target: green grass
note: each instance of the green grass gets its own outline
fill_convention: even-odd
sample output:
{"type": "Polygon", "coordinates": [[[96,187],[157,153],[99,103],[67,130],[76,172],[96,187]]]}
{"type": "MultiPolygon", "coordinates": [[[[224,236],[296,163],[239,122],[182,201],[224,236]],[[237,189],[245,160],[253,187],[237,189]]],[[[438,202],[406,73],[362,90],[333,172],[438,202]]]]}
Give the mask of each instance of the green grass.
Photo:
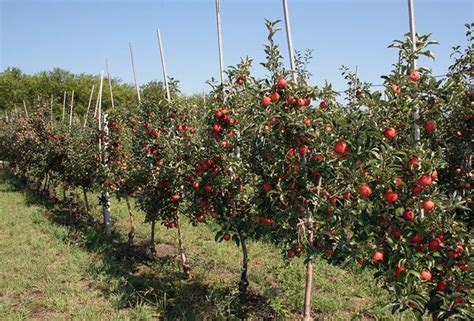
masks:
{"type": "MultiPolygon", "coordinates": [[[[191,280],[183,279],[176,257],[176,230],[167,230],[161,226],[156,230],[160,259],[151,261],[140,255],[139,246],[131,247],[127,245],[128,216],[125,204],[114,200],[112,204],[114,232],[111,238],[104,238],[100,225],[100,210],[96,196],[89,197],[93,206],[93,221],[74,205],[71,213],[67,204],[50,201],[28,190],[15,179],[0,170],[0,307],[0,315],[7,320],[35,319],[40,320],[149,320],[158,318],[168,320],[207,320],[236,319],[245,313],[250,320],[273,316],[277,319],[295,319],[300,312],[303,299],[305,272],[302,258],[288,262],[283,260],[280,251],[271,245],[261,242],[250,242],[250,289],[256,303],[241,306],[236,291],[241,261],[240,249],[230,242],[215,243],[211,227],[204,225],[196,227],[183,223],[186,251],[193,268],[191,280]]],[[[369,272],[355,269],[342,270],[316,258],[314,268],[313,309],[317,317],[334,320],[363,319],[393,319],[380,308],[387,300],[386,293],[377,288],[369,272]]],[[[143,215],[135,209],[137,224],[136,244],[143,244],[148,237],[149,225],[142,223],[143,215]]]]}

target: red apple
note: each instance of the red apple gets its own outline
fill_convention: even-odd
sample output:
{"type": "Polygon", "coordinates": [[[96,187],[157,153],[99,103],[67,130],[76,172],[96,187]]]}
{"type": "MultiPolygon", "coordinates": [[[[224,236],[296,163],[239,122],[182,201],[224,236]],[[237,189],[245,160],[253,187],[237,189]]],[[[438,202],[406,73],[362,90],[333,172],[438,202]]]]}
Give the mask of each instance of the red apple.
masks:
{"type": "Polygon", "coordinates": [[[334,146],[334,150],[337,154],[341,155],[345,155],[347,153],[348,149],[348,144],[344,141],[337,141],[334,146]]]}
{"type": "Polygon", "coordinates": [[[384,130],[384,136],[388,139],[392,139],[396,137],[397,135],[396,129],[393,127],[389,127],[384,130]]]}
{"type": "Polygon", "coordinates": [[[286,88],[288,81],[284,78],[280,78],[279,80],[278,78],[277,85],[276,83],[277,88],[282,89],[286,88]]]}
{"type": "Polygon", "coordinates": [[[373,251],[372,257],[372,261],[376,262],[381,261],[383,261],[384,257],[384,256],[383,252],[379,251],[375,251],[374,253],[373,251]]]}
{"type": "Polygon", "coordinates": [[[435,202],[430,199],[425,199],[422,204],[422,208],[427,212],[431,212],[435,207],[435,202]]]}
{"type": "Polygon", "coordinates": [[[425,269],[420,272],[420,274],[421,278],[426,281],[430,281],[432,279],[432,275],[430,271],[426,269],[425,269]]]}
{"type": "Polygon", "coordinates": [[[437,251],[441,249],[441,244],[439,240],[437,239],[432,239],[434,240],[430,240],[428,244],[430,248],[434,251],[437,251]]]}
{"type": "Polygon", "coordinates": [[[229,241],[231,238],[231,234],[227,232],[225,232],[223,236],[223,238],[225,241],[229,241]]]}
{"type": "Polygon", "coordinates": [[[385,200],[389,203],[393,203],[397,201],[398,197],[398,193],[395,192],[391,190],[388,190],[385,194],[385,200]]]}
{"type": "Polygon", "coordinates": [[[420,73],[418,72],[420,71],[414,70],[410,73],[410,75],[409,76],[412,81],[419,81],[421,77],[420,73]]]}
{"type": "Polygon", "coordinates": [[[360,186],[358,190],[360,196],[364,198],[366,198],[370,197],[372,193],[372,189],[368,185],[364,184],[360,186]]]}
{"type": "Polygon", "coordinates": [[[418,180],[418,184],[421,186],[430,186],[432,183],[432,179],[431,175],[424,173],[418,180]]]}
{"type": "Polygon", "coordinates": [[[415,213],[410,209],[405,209],[405,211],[403,213],[402,218],[407,221],[413,221],[415,218],[415,213]]]}
{"type": "Polygon", "coordinates": [[[273,102],[274,103],[279,101],[280,100],[280,96],[277,92],[273,92],[270,94],[270,98],[271,102],[273,102]]]}
{"type": "Polygon", "coordinates": [[[429,120],[425,122],[423,126],[426,131],[429,132],[434,132],[436,129],[436,127],[433,121],[431,120],[429,120]]]}
{"type": "Polygon", "coordinates": [[[440,292],[444,292],[447,287],[448,283],[448,280],[441,280],[437,283],[436,287],[436,291],[440,292]]]}
{"type": "Polygon", "coordinates": [[[262,105],[265,106],[265,107],[270,105],[271,103],[272,102],[270,97],[266,96],[264,96],[261,101],[262,105]]]}

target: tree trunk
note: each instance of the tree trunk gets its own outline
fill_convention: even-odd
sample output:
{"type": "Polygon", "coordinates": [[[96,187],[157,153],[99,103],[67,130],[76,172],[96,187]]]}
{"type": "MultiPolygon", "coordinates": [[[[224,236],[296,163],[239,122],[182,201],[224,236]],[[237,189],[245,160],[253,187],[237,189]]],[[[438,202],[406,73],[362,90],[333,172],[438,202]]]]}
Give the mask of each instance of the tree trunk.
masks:
{"type": "MultiPolygon", "coordinates": [[[[313,256],[311,253],[308,257],[306,268],[306,284],[305,288],[304,309],[304,316],[303,321],[312,321],[311,312],[311,296],[313,277],[313,256]]],[[[308,243],[310,247],[312,247],[313,241],[313,225],[312,214],[310,210],[307,210],[307,230],[308,228],[307,237],[308,243]]]]}
{"type": "MultiPolygon", "coordinates": [[[[313,255],[314,254],[310,253],[307,259],[306,272],[306,283],[305,287],[304,308],[304,314],[303,321],[309,321],[313,320],[311,316],[311,298],[312,294],[313,272],[313,255]]],[[[308,245],[310,249],[313,247],[313,219],[311,210],[307,207],[306,212],[307,216],[306,219],[307,237],[308,245]]],[[[320,195],[322,182],[322,178],[319,176],[317,190],[318,195],[320,195]]]]}
{"type": "Polygon", "coordinates": [[[151,231],[150,244],[149,248],[152,256],[154,259],[156,254],[155,243],[155,225],[156,221],[154,220],[152,220],[151,225],[151,231]]]}
{"type": "Polygon", "coordinates": [[[90,215],[90,209],[87,193],[86,189],[83,186],[83,191],[84,199],[86,207],[87,214],[90,215]]]}
{"type": "Polygon", "coordinates": [[[240,231],[239,230],[238,234],[240,241],[240,243],[242,250],[243,257],[242,266],[241,276],[239,284],[239,290],[241,298],[241,299],[245,299],[246,298],[247,290],[249,285],[248,276],[248,252],[246,240],[246,236],[240,231]]]}
{"type": "Polygon", "coordinates": [[[103,201],[103,212],[104,230],[106,235],[109,236],[111,235],[111,218],[110,203],[110,199],[109,194],[107,190],[104,190],[102,195],[103,201]]]}
{"type": "Polygon", "coordinates": [[[186,278],[190,278],[190,274],[191,268],[189,264],[187,263],[187,259],[185,254],[185,250],[183,244],[182,234],[180,216],[179,212],[176,213],[177,220],[178,240],[179,252],[181,259],[181,261],[183,272],[186,278]]]}
{"type": "Polygon", "coordinates": [[[135,224],[131,206],[130,201],[128,195],[126,195],[125,198],[127,206],[129,216],[130,228],[128,235],[128,241],[129,245],[132,245],[134,240],[135,234],[135,224]]]}

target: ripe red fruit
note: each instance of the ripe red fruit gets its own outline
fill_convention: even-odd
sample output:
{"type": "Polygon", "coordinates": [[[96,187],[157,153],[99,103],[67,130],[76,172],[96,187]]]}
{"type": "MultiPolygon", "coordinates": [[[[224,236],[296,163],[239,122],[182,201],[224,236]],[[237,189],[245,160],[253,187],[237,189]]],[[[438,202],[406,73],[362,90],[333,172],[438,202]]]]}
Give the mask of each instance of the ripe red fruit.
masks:
{"type": "Polygon", "coordinates": [[[462,296],[457,296],[454,300],[454,304],[462,304],[464,301],[464,297],[462,296]]]}
{"type": "Polygon", "coordinates": [[[304,124],[308,126],[311,125],[312,121],[312,119],[308,117],[305,116],[303,122],[304,124]]]}
{"type": "Polygon", "coordinates": [[[347,192],[343,192],[342,195],[344,199],[350,199],[352,197],[351,193],[346,191],[347,192]]]}
{"type": "Polygon", "coordinates": [[[447,280],[441,280],[437,283],[436,290],[436,291],[443,292],[447,288],[448,282],[447,280]]]}
{"type": "Polygon", "coordinates": [[[280,95],[276,92],[272,92],[270,96],[271,103],[272,102],[278,102],[280,99],[280,95]]]}
{"type": "Polygon", "coordinates": [[[243,77],[239,77],[238,79],[237,77],[236,83],[241,86],[243,85],[245,81],[243,77]]]}
{"type": "Polygon", "coordinates": [[[197,181],[193,181],[192,186],[194,190],[195,188],[195,190],[199,189],[200,185],[201,184],[197,181]]]}
{"type": "Polygon", "coordinates": [[[425,122],[423,126],[426,131],[429,132],[434,132],[436,129],[436,127],[433,121],[429,120],[425,122]]]}
{"type": "Polygon", "coordinates": [[[321,109],[326,109],[328,106],[328,102],[326,100],[322,100],[319,106],[320,106],[321,109]]]}
{"type": "Polygon", "coordinates": [[[305,99],[300,99],[302,98],[296,100],[296,107],[304,107],[306,102],[305,99]]]}
{"type": "Polygon", "coordinates": [[[420,186],[416,186],[412,188],[412,193],[415,194],[419,194],[423,192],[423,188],[420,186]]]}
{"type": "Polygon", "coordinates": [[[421,76],[419,72],[420,71],[414,70],[410,73],[410,75],[409,76],[412,81],[416,81],[420,80],[421,76]]]}
{"type": "Polygon", "coordinates": [[[302,156],[306,155],[309,151],[309,147],[305,145],[302,145],[298,147],[298,152],[300,156],[302,156]]]}
{"type": "Polygon", "coordinates": [[[415,213],[410,209],[405,209],[405,211],[403,213],[402,218],[407,221],[413,221],[415,218],[415,213]]]}
{"type": "Polygon", "coordinates": [[[229,241],[231,238],[231,234],[227,232],[225,232],[223,236],[223,238],[225,241],[229,241]]]}
{"type": "Polygon", "coordinates": [[[205,222],[205,220],[206,220],[204,215],[201,215],[197,217],[196,220],[198,222],[202,222],[200,223],[205,222]]]}
{"type": "Polygon", "coordinates": [[[295,155],[295,149],[293,148],[289,148],[287,154],[288,157],[294,157],[295,155]]]}
{"type": "Polygon", "coordinates": [[[435,168],[435,171],[434,169],[431,175],[432,180],[437,180],[438,178],[438,172],[435,168]]]}
{"type": "Polygon", "coordinates": [[[376,262],[381,261],[383,261],[384,257],[384,256],[383,252],[378,251],[374,251],[376,252],[373,252],[372,257],[372,261],[376,262]]]}
{"type": "Polygon", "coordinates": [[[398,197],[398,193],[395,192],[391,190],[388,190],[385,194],[385,200],[389,203],[393,203],[397,201],[398,197]]]}
{"type": "Polygon", "coordinates": [[[270,218],[266,217],[262,217],[260,220],[262,224],[267,225],[271,225],[273,222],[274,221],[270,218]]]}
{"type": "Polygon", "coordinates": [[[430,186],[432,183],[432,179],[431,175],[424,173],[418,180],[418,184],[421,186],[430,186]]]}
{"type": "Polygon", "coordinates": [[[422,236],[418,233],[410,238],[410,242],[414,244],[421,244],[423,241],[422,236]]]}
{"type": "Polygon", "coordinates": [[[391,230],[391,234],[395,239],[399,239],[401,238],[401,234],[400,231],[396,230],[398,229],[393,229],[391,230]]]}
{"type": "Polygon", "coordinates": [[[213,124],[212,127],[213,132],[215,133],[219,133],[221,130],[221,126],[218,124],[213,124]]]}
{"type": "Polygon", "coordinates": [[[420,274],[421,278],[426,281],[430,281],[432,279],[432,275],[430,271],[425,269],[420,272],[420,274]]]}
{"type": "Polygon", "coordinates": [[[419,164],[418,162],[418,158],[416,156],[412,156],[412,158],[411,156],[407,163],[409,168],[412,170],[417,168],[419,164]]]}
{"type": "Polygon", "coordinates": [[[305,106],[309,106],[311,103],[311,99],[309,97],[305,97],[307,98],[304,98],[305,103],[304,104],[305,106]]]}
{"type": "Polygon", "coordinates": [[[396,267],[395,272],[394,274],[396,278],[399,278],[402,272],[404,272],[406,269],[405,265],[401,265],[396,267]]]}
{"type": "Polygon", "coordinates": [[[266,96],[264,96],[261,101],[262,105],[265,106],[265,107],[270,105],[272,101],[270,97],[266,96]]]}
{"type": "Polygon", "coordinates": [[[174,194],[174,196],[173,194],[171,198],[172,200],[172,201],[176,202],[177,201],[181,198],[179,194],[174,194]]]}
{"type": "Polygon", "coordinates": [[[296,99],[292,96],[290,94],[287,98],[287,100],[288,104],[293,105],[296,103],[296,99]]]}
{"type": "Polygon", "coordinates": [[[401,94],[401,90],[400,90],[399,86],[395,85],[397,84],[392,84],[391,88],[392,92],[396,95],[400,95],[401,94]]]}
{"type": "Polygon", "coordinates": [[[430,240],[428,244],[431,249],[435,251],[437,251],[441,249],[441,244],[439,240],[437,239],[432,239],[434,240],[430,240]]]}
{"type": "Polygon", "coordinates": [[[430,200],[431,199],[427,199],[423,201],[422,206],[425,211],[428,212],[432,211],[435,207],[435,205],[434,201],[430,200]]]}
{"type": "Polygon", "coordinates": [[[344,141],[337,141],[334,146],[334,150],[337,154],[342,155],[346,154],[348,150],[348,146],[346,142],[344,141]]]}
{"type": "Polygon", "coordinates": [[[392,127],[389,127],[384,130],[384,135],[387,139],[391,139],[395,138],[397,134],[396,129],[392,127]]]}
{"type": "Polygon", "coordinates": [[[462,245],[461,244],[457,244],[455,252],[458,254],[462,254],[464,251],[464,249],[462,245]]]}
{"type": "Polygon", "coordinates": [[[398,189],[402,188],[403,184],[403,182],[402,178],[398,177],[395,180],[396,188],[398,189]]]}
{"type": "Polygon", "coordinates": [[[264,183],[263,186],[263,191],[266,193],[270,192],[273,188],[273,185],[270,183],[264,183]]]}
{"type": "Polygon", "coordinates": [[[205,193],[209,193],[208,194],[213,192],[214,190],[214,186],[212,184],[208,183],[206,185],[205,183],[204,189],[205,193]]]}
{"type": "Polygon", "coordinates": [[[465,272],[469,271],[468,270],[468,264],[466,262],[462,261],[458,264],[458,265],[461,270],[465,272]]]}
{"type": "Polygon", "coordinates": [[[294,251],[291,249],[289,249],[288,252],[288,258],[292,258],[296,255],[295,251],[294,251]]]}
{"type": "Polygon", "coordinates": [[[223,117],[224,115],[222,109],[217,109],[219,110],[216,110],[214,114],[216,118],[220,118],[219,119],[223,117]]]}
{"type": "Polygon", "coordinates": [[[372,193],[372,189],[368,185],[364,184],[358,188],[359,195],[364,198],[366,198],[370,197],[372,193]]]}
{"type": "Polygon", "coordinates": [[[282,89],[286,88],[288,81],[284,78],[280,78],[277,82],[276,86],[281,89],[282,89]]]}

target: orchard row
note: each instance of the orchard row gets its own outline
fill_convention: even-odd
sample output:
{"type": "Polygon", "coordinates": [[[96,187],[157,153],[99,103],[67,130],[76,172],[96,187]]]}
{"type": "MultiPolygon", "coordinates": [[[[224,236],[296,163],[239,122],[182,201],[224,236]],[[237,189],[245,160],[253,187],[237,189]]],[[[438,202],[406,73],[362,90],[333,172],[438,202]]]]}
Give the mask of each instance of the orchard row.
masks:
{"type": "MultiPolygon", "coordinates": [[[[266,22],[271,36],[266,47],[268,78],[260,79],[251,76],[251,60],[247,59],[227,70],[228,80],[220,85],[212,83],[213,89],[205,103],[182,100],[143,100],[136,114],[127,105],[91,117],[90,126],[82,124],[65,125],[50,119],[49,109],[39,106],[36,113],[5,121],[2,131],[1,158],[8,161],[17,174],[44,180],[49,189],[59,185],[83,190],[88,205],[87,193],[94,190],[104,191],[101,201],[107,206],[107,192],[126,200],[130,210],[130,198],[134,198],[151,227],[150,238],[153,245],[158,223],[169,229],[177,228],[184,273],[189,274],[192,267],[186,261],[181,228],[183,215],[193,224],[212,222],[220,228],[215,241],[233,241],[242,248],[243,260],[239,289],[244,298],[248,285],[248,240],[263,239],[279,246],[286,257],[304,256],[307,272],[306,307],[310,303],[313,256],[318,255],[335,264],[344,264],[352,261],[374,270],[376,279],[393,295],[392,312],[409,309],[419,317],[427,313],[438,319],[472,318],[472,269],[468,263],[472,247],[472,201],[470,192],[473,97],[469,82],[474,70],[468,58],[473,52],[459,52],[445,79],[436,79],[427,68],[411,69],[411,56],[431,56],[428,36],[418,36],[417,52],[411,52],[408,38],[392,45],[400,50],[400,58],[389,75],[384,76],[384,92],[373,92],[353,74],[345,72],[349,85],[346,102],[341,103],[329,83],[321,88],[311,86],[305,77],[308,73],[299,66],[297,79],[291,79],[289,70],[284,69],[279,47],[272,40],[276,23],[266,22]]],[[[134,218],[130,212],[129,242],[134,242],[134,218]]]]}

